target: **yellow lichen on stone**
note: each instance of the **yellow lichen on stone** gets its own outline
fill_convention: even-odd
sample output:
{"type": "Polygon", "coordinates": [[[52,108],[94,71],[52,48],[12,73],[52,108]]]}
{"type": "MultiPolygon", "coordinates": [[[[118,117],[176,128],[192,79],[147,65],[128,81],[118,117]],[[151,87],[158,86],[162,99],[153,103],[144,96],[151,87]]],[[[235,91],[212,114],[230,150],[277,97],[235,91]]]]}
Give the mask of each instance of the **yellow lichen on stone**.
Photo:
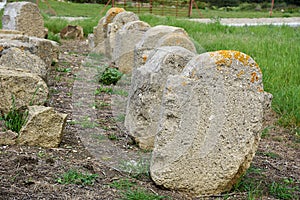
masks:
{"type": "Polygon", "coordinates": [[[142,58],[144,63],[146,63],[148,57],[146,56],[148,55],[143,55],[142,58]]]}
{"type": "Polygon", "coordinates": [[[251,81],[250,79],[251,83],[257,82],[255,81],[258,81],[258,77],[256,72],[252,72],[251,75],[251,81]]]}
{"type": "Polygon", "coordinates": [[[106,14],[105,17],[104,28],[106,28],[108,24],[112,22],[115,16],[120,13],[126,11],[122,8],[119,8],[115,7],[110,9],[109,9],[106,14]]]}
{"type": "Polygon", "coordinates": [[[182,82],[182,86],[186,86],[188,84],[186,82],[182,82]]]}
{"type": "Polygon", "coordinates": [[[243,75],[245,74],[244,70],[241,70],[237,75],[238,79],[239,78],[243,75]]]}
{"type": "Polygon", "coordinates": [[[231,52],[233,51],[227,50],[221,50],[219,51],[210,53],[210,56],[215,58],[216,62],[215,63],[217,66],[221,66],[226,65],[224,66],[230,67],[232,63],[232,56],[231,52]]]}
{"type": "Polygon", "coordinates": [[[259,92],[264,92],[264,90],[260,87],[258,85],[257,90],[259,92]]]}
{"type": "Polygon", "coordinates": [[[242,63],[244,66],[248,66],[249,64],[249,62],[250,56],[245,54],[238,51],[234,51],[234,58],[242,63]]]}

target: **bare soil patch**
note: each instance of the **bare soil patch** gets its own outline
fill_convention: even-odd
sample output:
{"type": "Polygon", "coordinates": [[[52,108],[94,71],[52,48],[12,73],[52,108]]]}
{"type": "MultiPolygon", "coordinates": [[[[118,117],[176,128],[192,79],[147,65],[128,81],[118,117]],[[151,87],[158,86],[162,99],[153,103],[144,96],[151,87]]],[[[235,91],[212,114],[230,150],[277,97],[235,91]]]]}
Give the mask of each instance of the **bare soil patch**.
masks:
{"type": "MultiPolygon", "coordinates": [[[[112,184],[122,180],[127,180],[135,184],[130,190],[142,188],[151,194],[156,194],[174,199],[193,199],[186,195],[155,186],[150,177],[146,175],[135,177],[129,174],[113,168],[93,156],[84,145],[79,135],[80,128],[72,123],[73,117],[72,93],[74,81],[78,72],[89,53],[88,47],[85,41],[77,41],[67,40],[62,42],[59,63],[52,67],[49,79],[51,95],[47,105],[54,107],[58,112],[68,113],[68,122],[64,133],[63,140],[59,148],[47,149],[36,147],[19,146],[15,145],[11,146],[5,145],[0,146],[0,199],[107,199],[122,199],[124,190],[115,188],[112,184]],[[85,173],[98,175],[93,185],[75,184],[60,184],[58,180],[62,174],[70,170],[75,170],[85,173]]],[[[217,196],[196,198],[194,199],[249,199],[249,193],[246,187],[251,188],[259,194],[252,194],[258,196],[262,199],[284,199],[269,189],[273,186],[286,186],[286,188],[295,188],[291,191],[292,199],[299,199],[300,193],[300,156],[299,152],[300,146],[300,140],[293,130],[280,127],[276,124],[276,115],[269,110],[266,120],[262,138],[257,152],[250,169],[235,190],[229,193],[217,196]]],[[[112,143],[121,148],[127,148],[131,151],[139,151],[132,141],[113,118],[113,110],[111,106],[112,96],[106,93],[100,93],[95,96],[95,102],[102,102],[101,106],[96,107],[96,115],[99,127],[107,127],[106,136],[115,135],[118,140],[112,139],[112,143]]]]}

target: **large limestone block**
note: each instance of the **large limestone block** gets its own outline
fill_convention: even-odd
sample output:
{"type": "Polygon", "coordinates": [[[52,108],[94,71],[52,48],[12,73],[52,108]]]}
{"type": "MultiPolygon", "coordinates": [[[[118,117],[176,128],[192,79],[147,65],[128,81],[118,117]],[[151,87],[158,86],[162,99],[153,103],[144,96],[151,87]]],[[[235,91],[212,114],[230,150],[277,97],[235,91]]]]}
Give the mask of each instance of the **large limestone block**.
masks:
{"type": "Polygon", "coordinates": [[[125,125],[131,136],[132,136],[142,149],[152,149],[154,144],[154,138],[157,132],[157,128],[160,117],[160,107],[162,96],[166,81],[169,75],[173,75],[181,73],[183,69],[195,54],[182,47],[174,46],[166,46],[154,50],[153,54],[149,58],[146,64],[137,69],[133,72],[130,92],[128,97],[128,101],[125,120],[125,125]]]}
{"type": "Polygon", "coordinates": [[[113,20],[112,23],[108,24],[107,32],[106,49],[106,57],[107,55],[110,59],[116,46],[116,35],[119,29],[120,30],[126,23],[139,20],[138,16],[132,12],[128,12],[124,11],[116,15],[113,20]]]}
{"type": "Polygon", "coordinates": [[[11,107],[13,102],[13,97],[15,100],[15,104],[16,108],[27,105],[43,105],[47,99],[48,95],[48,89],[46,84],[38,75],[26,72],[20,69],[13,69],[2,67],[0,69],[0,94],[1,98],[0,105],[0,113],[4,114],[8,113],[11,107]]]}
{"type": "Polygon", "coordinates": [[[265,96],[263,89],[261,70],[252,58],[245,54],[235,51],[216,51],[218,52],[205,53],[195,57],[188,63],[181,75],[169,76],[163,95],[161,117],[158,133],[155,139],[155,146],[153,151],[150,169],[152,179],[158,184],[170,189],[180,190],[193,195],[216,194],[230,190],[249,166],[258,146],[262,125],[265,96]]]}
{"type": "Polygon", "coordinates": [[[134,49],[135,45],[139,42],[144,35],[146,31],[150,29],[150,25],[142,21],[133,21],[125,24],[122,29],[119,30],[116,35],[116,45],[113,51],[112,61],[114,62],[114,63],[122,73],[131,73],[132,69],[134,65],[134,49]]]}
{"type": "Polygon", "coordinates": [[[47,69],[46,65],[43,60],[42,60],[37,56],[33,54],[28,51],[13,47],[2,51],[1,54],[2,54],[0,58],[0,67],[2,66],[6,66],[12,69],[20,68],[30,73],[34,73],[38,75],[44,79],[46,82],[47,74],[47,69]]]}
{"type": "Polygon", "coordinates": [[[2,19],[2,25],[3,29],[14,30],[22,31],[23,32],[27,35],[32,36],[43,38],[45,36],[44,27],[44,23],[43,18],[41,14],[37,5],[33,3],[27,2],[13,2],[15,3],[10,3],[6,5],[2,19]]]}
{"type": "Polygon", "coordinates": [[[181,33],[187,35],[187,34],[184,29],[176,27],[161,25],[150,28],[147,32],[146,32],[138,44],[136,44],[134,52],[134,60],[135,68],[139,67],[146,63],[147,59],[149,56],[152,50],[156,47],[159,40],[164,36],[170,33],[181,33]]]}
{"type": "Polygon", "coordinates": [[[50,107],[36,106],[30,106],[29,109],[28,120],[25,125],[21,129],[19,134],[18,143],[23,145],[38,146],[48,148],[57,148],[60,143],[62,138],[63,132],[65,125],[67,114],[57,113],[54,109],[50,107]]]}
{"type": "Polygon", "coordinates": [[[11,47],[14,47],[19,48],[22,50],[27,50],[36,55],[40,57],[45,63],[47,67],[47,68],[51,66],[52,62],[56,62],[58,61],[59,51],[59,47],[58,43],[55,42],[50,40],[34,37],[29,37],[25,35],[17,34],[0,34],[0,48],[7,49],[11,47]]]}

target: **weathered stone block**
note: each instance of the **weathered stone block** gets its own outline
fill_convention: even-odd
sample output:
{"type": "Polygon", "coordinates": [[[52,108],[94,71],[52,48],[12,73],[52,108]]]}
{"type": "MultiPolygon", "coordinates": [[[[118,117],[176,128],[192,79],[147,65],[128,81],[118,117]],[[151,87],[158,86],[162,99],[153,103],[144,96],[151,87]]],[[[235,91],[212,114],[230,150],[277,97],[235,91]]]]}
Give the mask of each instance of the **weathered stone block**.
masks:
{"type": "Polygon", "coordinates": [[[21,129],[19,134],[18,143],[23,145],[38,146],[48,148],[53,148],[58,147],[61,141],[66,120],[67,114],[57,113],[54,109],[50,107],[36,106],[29,106],[29,110],[27,123],[21,129]]]}
{"type": "Polygon", "coordinates": [[[116,15],[111,23],[107,25],[107,31],[106,35],[107,39],[105,44],[106,46],[106,55],[107,57],[111,58],[116,45],[116,37],[117,31],[121,29],[126,23],[139,20],[138,16],[132,12],[128,12],[124,11],[116,15]]]}
{"type": "Polygon", "coordinates": [[[0,113],[4,114],[8,113],[11,107],[13,102],[13,97],[15,100],[15,104],[16,108],[27,105],[43,105],[47,99],[48,95],[48,89],[46,84],[38,75],[30,73],[25,72],[20,69],[13,69],[2,67],[0,69],[0,94],[1,98],[0,105],[0,113]]]}
{"type": "Polygon", "coordinates": [[[63,28],[60,32],[60,36],[61,38],[70,39],[83,39],[84,35],[83,28],[80,26],[76,25],[72,26],[74,25],[67,25],[67,26],[63,28]]]}
{"type": "Polygon", "coordinates": [[[14,30],[22,31],[23,32],[27,35],[32,36],[43,38],[45,37],[44,28],[44,23],[43,18],[36,4],[28,2],[13,2],[15,3],[10,3],[6,5],[2,19],[2,25],[3,29],[14,30]]]}
{"type": "Polygon", "coordinates": [[[150,25],[142,21],[133,21],[125,24],[123,28],[119,30],[118,31],[116,35],[116,44],[113,53],[112,60],[114,63],[122,73],[131,73],[132,69],[134,65],[134,49],[135,45],[139,42],[145,33],[150,27],[150,25]]]}
{"type": "Polygon", "coordinates": [[[50,40],[34,37],[29,37],[24,35],[18,34],[0,34],[0,48],[7,49],[11,47],[15,47],[18,48],[22,50],[27,50],[36,55],[40,57],[45,63],[47,67],[47,69],[51,66],[52,62],[56,62],[58,61],[59,51],[59,47],[58,43],[55,42],[50,40]]]}
{"type": "Polygon", "coordinates": [[[179,190],[193,195],[216,194],[229,191],[247,169],[256,151],[260,137],[262,125],[265,96],[263,89],[261,70],[251,57],[238,51],[219,51],[202,54],[193,58],[187,65],[181,75],[169,76],[163,95],[161,117],[157,134],[155,140],[155,145],[152,157],[150,170],[152,179],[158,184],[170,189],[179,190]]]}
{"type": "Polygon", "coordinates": [[[133,72],[130,92],[128,98],[127,110],[126,111],[125,125],[130,134],[136,141],[142,149],[153,149],[154,137],[157,132],[157,128],[160,117],[160,106],[163,92],[168,75],[173,75],[181,73],[183,69],[190,60],[195,54],[182,47],[174,46],[168,46],[166,47],[162,47],[154,50],[152,56],[151,54],[146,64],[137,69],[133,72]]]}
{"type": "Polygon", "coordinates": [[[42,78],[47,82],[47,67],[43,60],[42,60],[37,56],[33,54],[28,51],[17,48],[11,47],[13,48],[6,49],[2,51],[1,52],[0,63],[0,67],[4,66],[8,67],[12,69],[20,68],[30,73],[34,73],[38,75],[42,78]]]}
{"type": "MultiPolygon", "coordinates": [[[[146,63],[148,57],[152,50],[157,47],[158,41],[164,36],[170,33],[181,33],[187,35],[187,33],[181,28],[176,27],[159,25],[151,28],[146,32],[140,41],[136,46],[134,52],[134,67],[136,68],[141,66],[146,63]]],[[[173,46],[175,45],[170,45],[173,46]]]]}

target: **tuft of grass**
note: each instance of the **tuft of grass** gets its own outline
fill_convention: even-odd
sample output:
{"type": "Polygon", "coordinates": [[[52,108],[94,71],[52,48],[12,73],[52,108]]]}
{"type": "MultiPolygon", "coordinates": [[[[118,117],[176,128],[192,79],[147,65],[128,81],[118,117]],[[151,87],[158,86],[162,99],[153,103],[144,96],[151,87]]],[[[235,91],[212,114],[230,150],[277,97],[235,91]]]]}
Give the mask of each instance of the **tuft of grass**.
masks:
{"type": "Polygon", "coordinates": [[[122,96],[126,96],[124,97],[128,96],[128,92],[127,91],[114,89],[110,87],[105,87],[101,86],[95,90],[94,94],[97,95],[101,94],[102,93],[111,94],[109,95],[116,94],[122,96]]]}
{"type": "Polygon", "coordinates": [[[90,174],[79,172],[76,170],[70,170],[60,176],[56,181],[61,184],[69,184],[86,185],[93,185],[98,176],[98,174],[90,174]]]}
{"type": "Polygon", "coordinates": [[[299,197],[296,193],[297,191],[299,195],[300,190],[299,187],[295,186],[293,186],[294,182],[292,179],[287,179],[280,182],[272,182],[269,189],[271,195],[277,198],[287,200],[292,199],[296,199],[299,197]]]}
{"type": "Polygon", "coordinates": [[[136,190],[127,190],[124,192],[122,192],[122,200],[153,200],[157,200],[170,199],[169,197],[165,196],[161,196],[156,194],[150,193],[149,192],[142,189],[138,189],[136,190]]]}
{"type": "Polygon", "coordinates": [[[21,108],[20,109],[16,109],[15,103],[15,99],[13,96],[12,101],[12,107],[9,112],[2,117],[0,117],[0,120],[4,120],[4,122],[5,128],[17,133],[19,133],[22,127],[27,121],[28,114],[28,110],[25,110],[21,108]]]}
{"type": "Polygon", "coordinates": [[[58,43],[60,43],[60,36],[57,34],[52,33],[54,32],[49,31],[48,34],[48,38],[47,39],[54,41],[58,43]]]}
{"type": "Polygon", "coordinates": [[[113,140],[118,140],[118,136],[114,134],[109,134],[108,137],[108,139],[113,140]]]}
{"type": "Polygon", "coordinates": [[[110,187],[120,190],[126,190],[131,188],[136,185],[136,183],[131,181],[128,179],[119,179],[121,180],[114,181],[110,184],[109,185],[110,187]]]}

